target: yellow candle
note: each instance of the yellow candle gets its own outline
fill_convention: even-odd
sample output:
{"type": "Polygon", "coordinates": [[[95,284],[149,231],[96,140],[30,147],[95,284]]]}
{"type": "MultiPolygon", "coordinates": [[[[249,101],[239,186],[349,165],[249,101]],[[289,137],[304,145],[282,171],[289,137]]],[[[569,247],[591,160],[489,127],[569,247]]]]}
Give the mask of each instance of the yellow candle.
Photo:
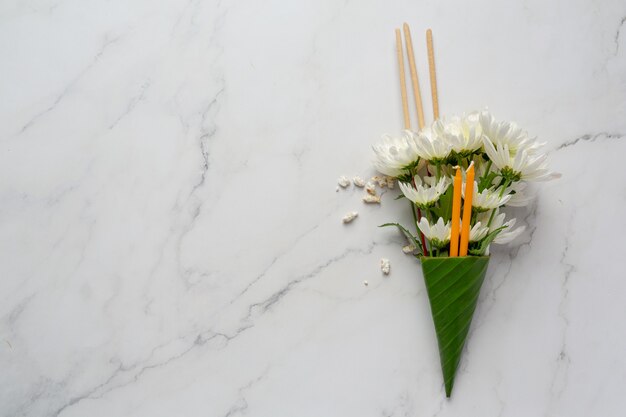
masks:
{"type": "Polygon", "coordinates": [[[459,252],[459,256],[467,256],[469,241],[470,224],[471,220],[472,206],[474,183],[474,167],[472,163],[466,173],[465,197],[464,199],[461,238],[459,252]]]}
{"type": "Polygon", "coordinates": [[[451,229],[450,248],[449,257],[458,257],[459,249],[459,231],[460,225],[461,203],[461,195],[462,181],[460,167],[457,167],[456,173],[454,178],[453,187],[453,201],[452,210],[451,229]]]}

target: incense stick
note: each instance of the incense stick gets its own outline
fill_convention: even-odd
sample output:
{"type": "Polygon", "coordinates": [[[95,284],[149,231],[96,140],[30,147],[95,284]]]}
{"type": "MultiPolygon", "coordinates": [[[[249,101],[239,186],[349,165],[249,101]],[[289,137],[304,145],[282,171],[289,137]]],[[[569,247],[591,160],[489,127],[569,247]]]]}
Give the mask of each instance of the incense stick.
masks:
{"type": "Polygon", "coordinates": [[[461,168],[457,166],[453,184],[453,203],[452,208],[451,231],[449,257],[457,257],[459,253],[460,222],[461,208],[461,191],[462,185],[461,168]]]}
{"type": "Polygon", "coordinates": [[[418,75],[416,67],[411,35],[409,25],[404,23],[403,27],[407,53],[408,57],[411,77],[416,107],[417,110],[418,124],[420,130],[425,126],[423,107],[419,83],[418,75]]]}
{"type": "Polygon", "coordinates": [[[432,29],[428,29],[426,34],[427,38],[427,45],[429,66],[430,78],[432,100],[434,120],[437,120],[439,117],[439,108],[437,86],[434,52],[432,33],[432,29]]]}
{"type": "MultiPolygon", "coordinates": [[[[407,90],[405,76],[404,60],[403,56],[401,30],[399,29],[395,29],[396,41],[396,48],[399,68],[402,102],[405,129],[410,129],[410,118],[408,104],[407,90]]],[[[428,251],[426,245],[425,238],[422,232],[418,230],[420,235],[422,246],[423,255],[428,256],[428,251]]],[[[418,207],[417,212],[417,218],[421,220],[421,211],[418,207]]],[[[413,185],[415,188],[415,182],[413,177],[412,180],[413,185]]],[[[408,38],[407,42],[410,42],[410,38],[408,38]]],[[[413,205],[411,210],[414,210],[413,205]]]]}
{"type": "Polygon", "coordinates": [[[404,119],[404,129],[410,129],[410,120],[408,104],[406,84],[404,63],[402,45],[402,41],[400,29],[395,29],[396,39],[396,46],[399,69],[402,103],[404,119]]]}

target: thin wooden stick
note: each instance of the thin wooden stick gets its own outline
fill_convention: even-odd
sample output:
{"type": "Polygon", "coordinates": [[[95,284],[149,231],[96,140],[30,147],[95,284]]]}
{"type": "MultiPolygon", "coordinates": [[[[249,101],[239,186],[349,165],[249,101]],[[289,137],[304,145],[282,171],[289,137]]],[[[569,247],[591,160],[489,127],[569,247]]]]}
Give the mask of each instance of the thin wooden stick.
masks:
{"type": "Polygon", "coordinates": [[[434,53],[432,33],[432,29],[428,29],[426,33],[427,39],[427,45],[429,65],[430,79],[432,99],[434,120],[437,120],[439,117],[439,108],[437,86],[436,74],[434,53]]]}
{"type": "MultiPolygon", "coordinates": [[[[399,70],[403,111],[404,119],[404,125],[405,129],[410,129],[410,120],[408,104],[407,90],[406,86],[405,73],[403,53],[401,32],[400,29],[395,29],[396,41],[396,47],[399,70]]],[[[423,255],[428,256],[428,251],[423,233],[418,229],[421,239],[423,255]]],[[[418,207],[417,212],[418,219],[421,219],[421,211],[418,207]]],[[[414,178],[411,179],[414,186],[415,186],[414,178]]],[[[412,210],[414,209],[412,202],[412,210]]]]}
{"type": "Polygon", "coordinates": [[[411,35],[409,25],[404,23],[403,27],[407,53],[408,57],[415,102],[417,111],[418,122],[418,126],[420,130],[425,126],[423,106],[420,89],[418,75],[416,67],[411,35]]]}
{"type": "Polygon", "coordinates": [[[403,55],[402,45],[402,41],[400,29],[395,29],[396,39],[396,45],[400,79],[401,91],[402,102],[404,119],[404,129],[410,129],[410,120],[408,104],[407,92],[405,76],[404,60],[403,55]]]}

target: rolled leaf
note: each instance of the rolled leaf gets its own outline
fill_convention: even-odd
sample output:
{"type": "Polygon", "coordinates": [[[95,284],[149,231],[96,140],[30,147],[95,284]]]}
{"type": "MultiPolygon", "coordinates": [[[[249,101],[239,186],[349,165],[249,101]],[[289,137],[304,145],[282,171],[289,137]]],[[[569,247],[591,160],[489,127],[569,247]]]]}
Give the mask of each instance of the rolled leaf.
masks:
{"type": "Polygon", "coordinates": [[[450,257],[423,257],[421,261],[424,278],[429,299],[438,343],[446,396],[450,397],[456,373],[476,306],[481,287],[485,276],[489,260],[487,256],[450,257]]]}

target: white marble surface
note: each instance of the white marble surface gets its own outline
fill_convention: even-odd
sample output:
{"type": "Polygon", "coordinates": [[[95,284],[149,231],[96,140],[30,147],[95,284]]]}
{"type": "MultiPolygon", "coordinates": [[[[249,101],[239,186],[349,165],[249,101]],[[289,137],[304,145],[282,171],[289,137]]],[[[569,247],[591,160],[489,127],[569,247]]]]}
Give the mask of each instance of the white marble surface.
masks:
{"type": "Polygon", "coordinates": [[[626,275],[623,268],[626,200],[626,4],[622,1],[426,2],[306,2],[5,0],[0,3],[0,416],[360,416],[623,416],[626,405],[626,275]],[[369,146],[384,132],[398,132],[401,124],[393,30],[405,20],[412,24],[424,90],[427,86],[423,31],[430,25],[435,34],[442,113],[454,113],[488,106],[497,117],[516,120],[548,143],[552,166],[563,178],[541,187],[536,204],[525,214],[529,228],[519,248],[495,251],[451,401],[445,400],[434,332],[418,262],[400,253],[400,236],[375,226],[387,220],[409,221],[408,212],[387,193],[381,207],[362,206],[357,191],[334,192],[337,175],[371,175],[369,146]],[[382,256],[392,259],[392,275],[383,278],[377,264],[382,256]],[[340,217],[354,208],[361,214],[353,224],[343,227],[340,217]]]}

